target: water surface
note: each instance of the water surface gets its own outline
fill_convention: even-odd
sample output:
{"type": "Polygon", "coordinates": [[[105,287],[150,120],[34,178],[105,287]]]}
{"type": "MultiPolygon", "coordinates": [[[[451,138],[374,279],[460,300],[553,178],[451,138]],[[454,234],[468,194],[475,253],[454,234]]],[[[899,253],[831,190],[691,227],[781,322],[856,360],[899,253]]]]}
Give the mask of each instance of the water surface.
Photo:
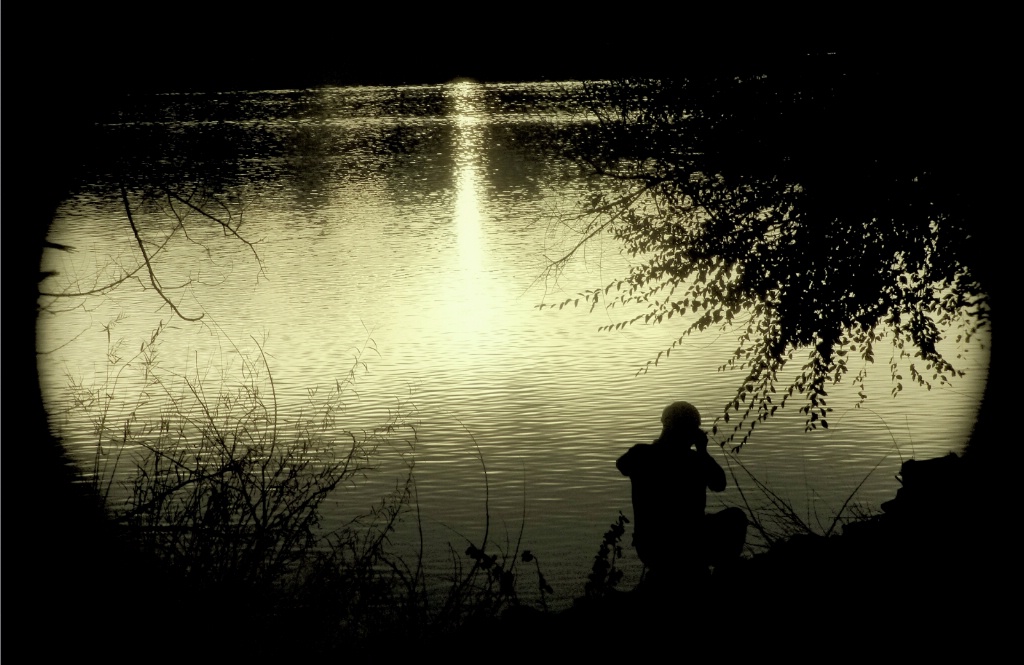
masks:
{"type": "MultiPolygon", "coordinates": [[[[450,566],[448,544],[458,553],[487,533],[495,546],[536,552],[561,604],[579,594],[602,535],[621,510],[630,515],[629,484],[613,463],[630,445],[657,437],[659,411],[670,401],[684,399],[698,405],[709,424],[732,397],[742,376],[718,370],[735,347],[737,332],[713,330],[692,337],[648,373],[637,373],[686,328],[686,320],[603,332],[598,327],[627,318],[629,311],[541,308],[624,274],[628,261],[611,238],[598,238],[558,275],[544,270],[579,238],[573,231],[579,193],[592,185],[589,173],[545,149],[545,137],[576,121],[551,102],[562,85],[463,83],[401,88],[349,88],[158,96],[126,100],[123,110],[101,127],[111,149],[90,161],[80,190],[61,207],[48,239],[76,248],[72,253],[47,250],[42,268],[60,272],[40,284],[43,291],[87,291],[122,277],[141,260],[116,183],[127,181],[134,220],[151,253],[169,235],[153,262],[168,295],[193,323],[176,318],[155,293],[133,277],[113,289],[80,298],[43,298],[38,330],[39,373],[53,425],[84,468],[130,469],[116,442],[126,423],[140,433],[192,401],[185,377],[211,397],[241,384],[264,386],[282,423],[308,419],[344,387],[333,427],[361,431],[392,421],[413,447],[380,450],[381,470],[340,492],[327,517],[339,525],[392,489],[405,462],[413,462],[417,504],[433,572],[443,578],[450,566]],[[251,248],[180,203],[142,195],[169,184],[201,207],[232,219],[251,248]],[[93,394],[87,410],[72,399],[93,394]]],[[[806,433],[801,415],[791,408],[764,426],[738,459],[815,527],[826,529],[849,497],[869,511],[895,494],[901,459],[931,457],[962,448],[974,421],[985,380],[988,351],[975,345],[961,365],[968,375],[949,387],[904,390],[895,400],[886,362],[868,368],[868,401],[858,409],[851,385],[831,388],[831,429],[806,433]]],[[[767,498],[740,469],[735,483],[708,503],[772,511],[767,498]]],[[[414,512],[395,538],[401,547],[414,541],[414,512]]],[[[731,464],[726,451],[715,450],[723,466],[731,464]]],[[[639,571],[630,556],[628,584],[639,571]]]]}

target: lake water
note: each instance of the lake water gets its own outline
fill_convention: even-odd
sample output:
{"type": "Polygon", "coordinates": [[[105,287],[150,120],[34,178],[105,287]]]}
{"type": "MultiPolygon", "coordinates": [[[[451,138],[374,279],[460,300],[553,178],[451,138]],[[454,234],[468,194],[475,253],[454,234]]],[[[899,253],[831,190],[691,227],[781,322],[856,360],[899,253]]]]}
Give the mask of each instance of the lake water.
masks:
{"type": "MultiPolygon", "coordinates": [[[[594,184],[589,174],[547,149],[551,133],[578,121],[551,102],[568,84],[458,84],[400,88],[333,88],[129,98],[101,128],[104,150],[88,158],[80,190],[61,207],[49,240],[74,247],[74,252],[46,250],[42,269],[59,271],[40,285],[43,292],[85,292],[118,279],[139,265],[139,250],[116,185],[119,174],[127,181],[133,217],[166,294],[193,323],[175,317],[156,292],[132,277],[116,288],[81,297],[43,298],[38,328],[39,374],[54,428],[83,468],[127,469],[116,442],[127,420],[137,433],[153,429],[190,398],[183,376],[211,397],[248,381],[273,392],[280,423],[309,419],[341,386],[345,405],[328,431],[368,429],[396,421],[395,439],[416,437],[412,449],[380,449],[381,469],[340,493],[327,509],[332,525],[370,507],[398,479],[397,454],[414,463],[416,493],[429,560],[442,578],[450,568],[448,544],[458,553],[482,537],[488,513],[491,543],[535,551],[560,605],[579,595],[603,533],[620,512],[631,514],[629,483],[613,465],[629,446],[658,436],[660,411],[669,402],[685,398],[700,408],[708,425],[734,395],[742,376],[718,370],[735,347],[736,333],[716,329],[692,337],[648,373],[637,372],[685,329],[686,320],[603,332],[598,327],[627,318],[629,311],[541,308],[623,275],[628,262],[611,238],[597,238],[560,275],[545,275],[545,268],[577,241],[574,222],[579,194],[594,184]],[[231,220],[251,248],[177,201],[141,195],[163,185],[194,194],[197,207],[231,220]],[[88,409],[68,407],[88,393],[96,398],[88,409]]],[[[869,511],[896,494],[900,461],[961,450],[971,430],[985,383],[988,358],[983,336],[961,363],[966,377],[928,392],[910,387],[894,399],[885,357],[869,371],[867,404],[854,409],[856,389],[844,384],[831,389],[831,429],[807,433],[796,409],[779,412],[739,454],[738,461],[816,527],[826,529],[848,498],[869,511]]],[[[712,447],[724,467],[731,463],[741,484],[709,498],[709,507],[744,504],[769,515],[771,504],[727,452],[712,447]]],[[[399,547],[412,542],[413,514],[395,536],[399,547]]],[[[628,550],[627,585],[640,570],[628,550]]]]}

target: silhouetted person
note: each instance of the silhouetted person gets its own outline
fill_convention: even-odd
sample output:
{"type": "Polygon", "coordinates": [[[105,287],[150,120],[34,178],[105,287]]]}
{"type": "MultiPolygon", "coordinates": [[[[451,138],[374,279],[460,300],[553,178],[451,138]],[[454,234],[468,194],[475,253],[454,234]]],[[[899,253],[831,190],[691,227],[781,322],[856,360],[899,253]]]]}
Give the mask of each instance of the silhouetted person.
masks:
{"type": "Polygon", "coordinates": [[[660,437],[652,443],[635,445],[619,458],[616,464],[621,473],[631,478],[634,521],[633,543],[640,558],[647,568],[647,582],[661,586],[675,582],[686,583],[707,578],[709,565],[739,556],[744,542],[747,521],[742,509],[732,508],[705,517],[706,490],[723,491],[726,485],[725,472],[707,451],[708,437],[700,428],[700,412],[688,402],[674,402],[664,409],[661,419],[663,428],[660,437]]]}

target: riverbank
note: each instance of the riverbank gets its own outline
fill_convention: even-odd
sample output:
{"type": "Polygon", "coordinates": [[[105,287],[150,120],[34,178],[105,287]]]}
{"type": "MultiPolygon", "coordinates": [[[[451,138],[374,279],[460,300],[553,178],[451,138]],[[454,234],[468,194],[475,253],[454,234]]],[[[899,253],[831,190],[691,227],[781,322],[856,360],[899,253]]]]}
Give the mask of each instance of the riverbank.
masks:
{"type": "Polygon", "coordinates": [[[259,663],[299,656],[344,656],[407,651],[410,656],[433,652],[449,654],[494,654],[500,661],[557,653],[593,656],[638,655],[651,650],[695,648],[706,657],[816,651],[865,653],[897,648],[916,654],[984,653],[1005,641],[1014,612],[1004,604],[1016,600],[1016,571],[1007,550],[1005,516],[986,501],[992,496],[989,473],[968,459],[954,455],[904,464],[903,487],[878,516],[849,525],[840,536],[796,536],[712,576],[708,587],[665,594],[643,589],[612,592],[600,598],[578,599],[571,609],[553,613],[513,605],[495,618],[484,616],[438,634],[395,634],[395,640],[330,639],[312,615],[272,616],[242,589],[195,589],[184,586],[175,572],[138,554],[83,486],[72,484],[68,467],[44,503],[50,515],[59,516],[43,528],[30,556],[22,599],[15,604],[25,628],[47,627],[46,652],[73,656],[87,650],[102,652],[111,663],[145,658],[152,662],[177,661],[187,652],[203,663],[228,658],[257,658],[259,663]]]}
{"type": "Polygon", "coordinates": [[[951,453],[948,457],[905,463],[902,488],[878,516],[848,525],[841,535],[830,537],[799,535],[777,544],[767,552],[742,561],[727,570],[716,571],[708,587],[665,594],[640,589],[614,593],[599,599],[580,599],[572,609],[552,616],[530,611],[509,612],[499,620],[463,632],[434,647],[445,652],[461,644],[470,650],[496,648],[525,657],[555,650],[594,656],[686,655],[688,649],[706,658],[757,657],[782,653],[797,657],[862,654],[877,657],[885,651],[899,657],[995,654],[1013,636],[1018,573],[1007,548],[1009,525],[1001,508],[988,502],[995,493],[990,468],[951,453]]]}

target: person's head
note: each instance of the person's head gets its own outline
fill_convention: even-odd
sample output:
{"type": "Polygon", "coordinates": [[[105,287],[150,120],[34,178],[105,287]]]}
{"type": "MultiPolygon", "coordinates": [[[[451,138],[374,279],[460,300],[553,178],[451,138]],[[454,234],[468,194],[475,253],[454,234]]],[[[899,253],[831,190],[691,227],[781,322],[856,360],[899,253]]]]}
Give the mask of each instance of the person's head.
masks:
{"type": "Polygon", "coordinates": [[[698,409],[688,402],[678,401],[667,406],[663,411],[661,418],[663,428],[661,438],[665,440],[680,440],[691,444],[703,433],[700,429],[701,417],[698,409]]]}

